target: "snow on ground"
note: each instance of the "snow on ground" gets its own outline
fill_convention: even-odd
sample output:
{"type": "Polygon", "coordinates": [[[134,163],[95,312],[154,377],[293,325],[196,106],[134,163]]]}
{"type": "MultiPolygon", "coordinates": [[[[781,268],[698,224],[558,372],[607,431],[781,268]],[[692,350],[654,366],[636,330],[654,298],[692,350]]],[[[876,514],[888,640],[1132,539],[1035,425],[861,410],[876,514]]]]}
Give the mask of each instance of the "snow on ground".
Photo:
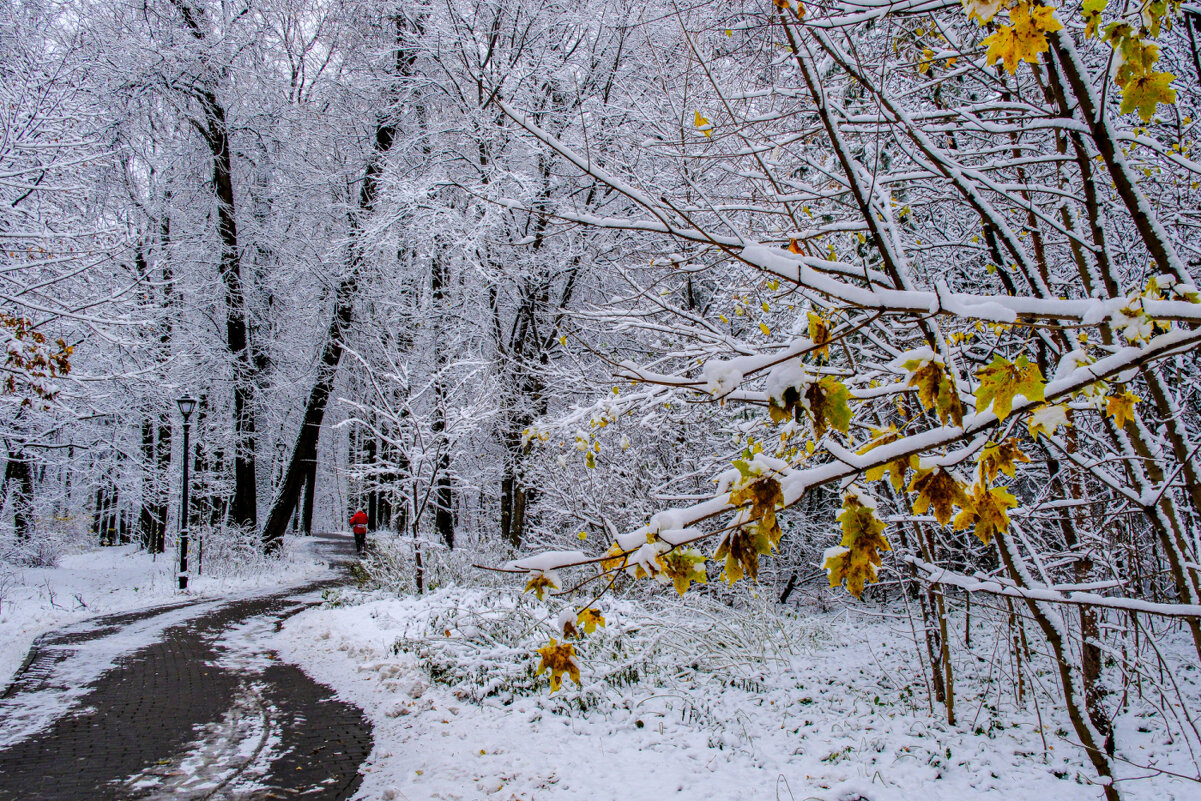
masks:
{"type": "MultiPolygon", "coordinates": [[[[535,673],[536,649],[550,634],[540,621],[555,618],[543,606],[513,592],[450,587],[421,598],[353,594],[290,618],[276,641],[282,655],[366,710],[375,727],[375,748],[367,764],[359,799],[498,799],[505,801],[572,799],[639,801],[666,797],[899,801],[978,798],[1071,800],[1100,798],[1100,788],[1088,784],[1082,752],[1069,739],[1067,718],[1046,696],[1017,708],[1013,683],[998,676],[991,657],[1002,643],[977,623],[973,652],[957,663],[958,726],[949,726],[930,708],[907,619],[876,608],[803,616],[781,615],[771,609],[737,613],[698,598],[652,606],[613,601],[605,611],[610,625],[581,643],[582,690],[567,682],[554,696],[535,673]]],[[[1136,705],[1118,720],[1119,757],[1197,775],[1181,736],[1170,742],[1153,707],[1136,705]]],[[[1121,784],[1127,799],[1197,801],[1201,784],[1162,775],[1121,784]]],[[[1176,677],[1199,709],[1196,670],[1184,670],[1176,677]]],[[[1055,676],[1041,667],[1032,678],[1053,689],[1055,676]]],[[[1155,772],[1125,765],[1122,777],[1146,776],[1155,772]]]]}
{"type": "Polygon", "coordinates": [[[332,575],[327,563],[316,552],[317,541],[311,538],[287,538],[284,558],[254,569],[245,569],[219,576],[195,574],[195,560],[187,594],[178,592],[173,553],[153,556],[132,545],[96,548],[63,556],[56,567],[23,567],[0,562],[0,683],[0,688],[6,686],[24,659],[34,639],[45,632],[101,614],[107,614],[200,598],[223,597],[260,588],[283,586],[332,575]]]}

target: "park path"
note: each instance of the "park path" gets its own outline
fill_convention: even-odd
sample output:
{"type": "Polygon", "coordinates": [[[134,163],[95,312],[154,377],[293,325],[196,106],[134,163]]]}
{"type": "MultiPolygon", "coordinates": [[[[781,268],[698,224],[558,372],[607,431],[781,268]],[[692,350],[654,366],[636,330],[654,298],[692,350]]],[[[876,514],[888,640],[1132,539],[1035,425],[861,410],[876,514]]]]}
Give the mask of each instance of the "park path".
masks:
{"type": "MultiPolygon", "coordinates": [[[[213,800],[298,798],[326,801],[351,798],[360,783],[359,767],[372,748],[371,727],[357,707],[334,699],[332,690],[313,681],[297,667],[280,661],[265,643],[286,618],[320,601],[322,591],[344,584],[346,579],[333,579],[228,601],[203,599],[85,621],[38,638],[26,664],[0,699],[0,801],[100,801],[123,799],[213,800]]],[[[348,537],[323,536],[323,554],[333,562],[349,560],[353,549],[348,537]]]]}

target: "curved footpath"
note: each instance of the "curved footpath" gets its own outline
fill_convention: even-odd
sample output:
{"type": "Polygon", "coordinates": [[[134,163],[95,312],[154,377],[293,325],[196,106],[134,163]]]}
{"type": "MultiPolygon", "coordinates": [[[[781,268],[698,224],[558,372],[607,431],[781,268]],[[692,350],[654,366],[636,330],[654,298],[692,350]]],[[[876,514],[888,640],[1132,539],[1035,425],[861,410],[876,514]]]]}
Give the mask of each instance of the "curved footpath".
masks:
{"type": "MultiPolygon", "coordinates": [[[[29,659],[0,699],[0,801],[136,799],[348,799],[360,783],[359,767],[372,748],[371,727],[358,708],[335,699],[330,689],[313,681],[294,665],[282,663],[264,643],[288,617],[320,601],[320,591],[346,583],[340,578],[232,600],[201,599],[130,613],[100,617],[45,635],[34,644],[29,659]]],[[[334,562],[349,559],[353,548],[348,538],[325,535],[321,550],[334,562]]]]}

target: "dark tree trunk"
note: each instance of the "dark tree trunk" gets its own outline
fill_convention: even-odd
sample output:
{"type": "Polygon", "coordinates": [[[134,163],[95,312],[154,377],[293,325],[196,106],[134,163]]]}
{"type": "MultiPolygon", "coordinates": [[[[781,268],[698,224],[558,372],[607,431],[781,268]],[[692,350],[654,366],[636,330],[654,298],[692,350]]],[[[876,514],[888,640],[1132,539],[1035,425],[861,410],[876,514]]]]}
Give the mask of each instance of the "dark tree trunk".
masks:
{"type": "Polygon", "coordinates": [[[393,521],[393,496],[396,479],[396,474],[393,468],[395,457],[395,450],[389,443],[387,439],[382,439],[380,463],[385,466],[380,476],[377,486],[377,500],[378,528],[384,530],[391,530],[393,521]]]}
{"type": "Polygon", "coordinates": [[[118,538],[119,543],[123,545],[132,543],[132,536],[131,515],[127,509],[121,507],[117,514],[118,538]]]}
{"type": "MultiPolygon", "coordinates": [[[[165,552],[166,533],[168,520],[169,498],[164,488],[160,488],[153,511],[155,518],[158,522],[155,539],[152,546],[152,552],[160,554],[165,552]]],[[[160,422],[157,428],[157,447],[158,473],[160,478],[167,475],[170,469],[171,453],[171,426],[160,422]]]]}
{"type": "MultiPolygon", "coordinates": [[[[439,452],[434,476],[435,490],[435,508],[434,523],[435,531],[450,548],[454,548],[454,537],[453,488],[450,475],[451,461],[448,440],[445,435],[446,425],[444,369],[447,362],[445,344],[439,331],[434,338],[434,358],[436,371],[434,379],[435,406],[432,427],[435,442],[439,452]]],[[[440,245],[436,244],[431,266],[431,292],[433,304],[439,310],[446,302],[447,267],[441,253],[437,250],[440,245]]]]}
{"type": "Polygon", "coordinates": [[[378,465],[377,442],[374,432],[366,432],[362,432],[365,438],[363,450],[368,468],[365,485],[366,495],[366,510],[368,517],[368,527],[370,531],[378,531],[378,494],[379,478],[377,472],[378,465]]]}
{"type": "Polygon", "coordinates": [[[304,469],[305,475],[303,505],[301,517],[302,533],[307,536],[312,534],[312,525],[316,474],[317,470],[316,453],[312,451],[306,461],[304,469]]]}
{"type": "Polygon", "coordinates": [[[153,423],[148,417],[143,419],[141,426],[142,486],[142,500],[138,524],[138,536],[141,547],[148,552],[155,552],[158,523],[154,511],[158,487],[155,472],[157,465],[155,457],[155,435],[153,423]]]}
{"type": "Polygon", "coordinates": [[[501,537],[516,550],[520,545],[520,536],[515,536],[512,521],[514,478],[512,465],[506,460],[501,482],[500,512],[501,537]]]}
{"type": "MultiPolygon", "coordinates": [[[[343,339],[353,322],[353,303],[357,293],[359,272],[362,266],[361,239],[361,218],[366,217],[374,209],[385,158],[392,146],[397,128],[388,118],[382,116],[377,124],[374,149],[365,171],[358,204],[359,215],[352,217],[350,268],[336,288],[332,315],[322,350],[315,382],[309,394],[299,432],[282,481],[262,532],[264,547],[268,554],[277,551],[288,522],[300,497],[302,485],[305,481],[305,458],[316,460],[318,439],[326,408],[344,347],[343,339]]],[[[409,54],[401,45],[406,23],[398,17],[395,22],[397,47],[395,53],[398,75],[407,75],[411,70],[416,54],[409,54]]],[[[311,492],[306,498],[306,531],[311,518],[311,492]]]]}
{"type": "Polygon", "coordinates": [[[4,484],[8,491],[8,499],[13,511],[14,533],[18,542],[26,542],[32,537],[32,511],[30,507],[33,495],[32,476],[27,455],[19,449],[11,452],[5,469],[4,484]]]}
{"type": "Polygon", "coordinates": [[[453,549],[455,534],[454,530],[455,526],[453,490],[449,475],[450,463],[449,453],[444,451],[439,461],[436,497],[435,522],[435,530],[449,548],[453,549]]]}
{"type": "MultiPolygon", "coordinates": [[[[233,369],[234,429],[235,434],[233,512],[234,523],[253,529],[257,527],[257,490],[255,456],[257,447],[255,390],[258,374],[249,343],[245,293],[237,229],[232,171],[232,149],[224,106],[212,89],[199,86],[191,93],[199,100],[203,113],[203,122],[193,122],[210,151],[212,187],[217,208],[217,226],[221,245],[220,274],[225,290],[226,320],[226,347],[234,359],[233,369]]],[[[202,23],[202,12],[183,0],[171,0],[179,11],[189,32],[196,40],[204,41],[207,35],[202,23]]]]}
{"type": "Polygon", "coordinates": [[[205,138],[212,154],[214,191],[217,199],[218,227],[221,240],[221,276],[225,286],[226,302],[226,346],[234,358],[234,428],[235,432],[233,518],[235,523],[252,529],[257,528],[257,482],[255,466],[255,453],[257,445],[255,413],[255,384],[257,372],[248,343],[245,299],[240,264],[235,212],[229,135],[223,108],[214,95],[205,93],[204,98],[206,131],[205,138]]]}

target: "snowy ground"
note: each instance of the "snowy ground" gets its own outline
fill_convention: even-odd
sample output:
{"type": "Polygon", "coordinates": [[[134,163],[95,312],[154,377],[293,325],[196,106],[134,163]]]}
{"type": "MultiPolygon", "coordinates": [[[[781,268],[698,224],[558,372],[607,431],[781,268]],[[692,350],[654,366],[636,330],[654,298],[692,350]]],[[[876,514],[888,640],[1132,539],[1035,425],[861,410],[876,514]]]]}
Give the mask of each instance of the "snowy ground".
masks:
{"type": "MultiPolygon", "coordinates": [[[[993,633],[977,623],[972,652],[957,665],[958,725],[950,726],[931,713],[907,618],[878,608],[784,617],[771,610],[733,614],[699,599],[653,605],[616,602],[606,609],[609,626],[582,644],[583,689],[568,683],[554,696],[534,673],[534,648],[547,642],[546,607],[511,591],[449,588],[421,598],[356,595],[293,617],[278,636],[280,653],[366,711],[375,726],[375,747],[358,799],[638,800],[678,796],[696,799],[871,799],[1097,799],[1101,794],[1081,769],[1083,754],[1071,741],[1066,717],[1044,694],[1036,706],[1030,693],[1019,707],[993,633]]],[[[1197,775],[1184,737],[1169,738],[1156,709],[1135,700],[1117,722],[1119,758],[1197,775]]],[[[1201,799],[1201,784],[1127,764],[1121,770],[1121,785],[1126,798],[1181,801],[1201,799]]],[[[1200,708],[1197,671],[1191,663],[1175,675],[1194,709],[1200,708]]],[[[1053,688],[1055,676],[1038,668],[1027,679],[1053,688]]]]}
{"type": "Polygon", "coordinates": [[[177,590],[173,554],[152,556],[131,545],[93,549],[64,556],[56,567],[22,567],[0,562],[0,688],[5,687],[24,659],[33,640],[46,631],[97,615],[120,612],[190,599],[227,596],[235,592],[288,585],[332,575],[326,562],[315,553],[316,540],[305,538],[288,538],[282,561],[219,576],[192,576],[186,596],[177,590]]]}

